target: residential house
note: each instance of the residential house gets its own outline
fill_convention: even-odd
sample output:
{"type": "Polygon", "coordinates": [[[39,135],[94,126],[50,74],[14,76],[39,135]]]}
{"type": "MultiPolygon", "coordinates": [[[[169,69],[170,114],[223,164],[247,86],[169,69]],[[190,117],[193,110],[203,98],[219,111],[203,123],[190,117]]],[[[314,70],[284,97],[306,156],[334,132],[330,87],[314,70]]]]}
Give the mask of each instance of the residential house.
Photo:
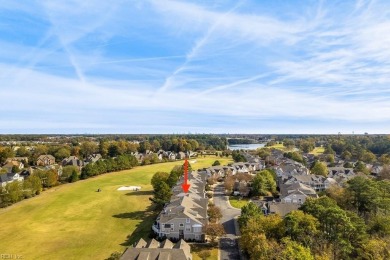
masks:
{"type": "Polygon", "coordinates": [[[123,255],[121,256],[120,260],[192,260],[192,257],[190,247],[185,241],[181,239],[177,243],[173,244],[170,240],[167,239],[162,242],[161,243],[153,239],[148,243],[141,238],[135,246],[127,248],[123,255]]]}
{"type": "Polygon", "coordinates": [[[182,160],[183,160],[187,157],[186,153],[182,152],[178,152],[177,155],[177,159],[182,160]]]}
{"type": "Polygon", "coordinates": [[[168,160],[172,161],[176,160],[177,155],[173,152],[168,151],[168,160]]]}
{"type": "Polygon", "coordinates": [[[206,238],[202,228],[208,223],[208,217],[207,212],[208,200],[205,195],[205,181],[207,177],[204,172],[200,173],[193,171],[187,175],[190,186],[188,193],[184,193],[181,186],[182,180],[179,180],[177,185],[172,189],[173,195],[170,201],[160,213],[152,227],[153,231],[160,237],[165,237],[171,239],[178,239],[202,241],[206,238]]]}
{"type": "Polygon", "coordinates": [[[45,166],[55,164],[55,157],[51,155],[40,155],[37,159],[36,165],[39,166],[45,166]]]}
{"type": "Polygon", "coordinates": [[[281,216],[281,217],[285,217],[286,215],[292,211],[297,210],[298,210],[301,205],[298,203],[294,203],[276,202],[271,202],[273,203],[268,203],[269,213],[270,214],[277,214],[281,216]]]}
{"type": "Polygon", "coordinates": [[[212,176],[221,177],[225,177],[225,171],[223,166],[213,166],[208,168],[210,171],[212,175],[212,176]]]}
{"type": "Polygon", "coordinates": [[[310,197],[317,198],[318,196],[315,190],[309,186],[306,185],[302,183],[296,182],[294,183],[281,185],[280,189],[281,193],[281,201],[285,203],[289,203],[302,204],[305,202],[306,198],[310,197]]]}
{"type": "Polygon", "coordinates": [[[86,160],[85,163],[95,163],[102,158],[101,154],[91,154],[93,155],[89,155],[86,160]]]}
{"type": "Polygon", "coordinates": [[[24,164],[22,162],[18,161],[11,161],[7,163],[2,167],[5,169],[7,169],[7,172],[11,172],[12,170],[12,168],[16,167],[17,171],[22,170],[24,168],[24,164]]]}
{"type": "Polygon", "coordinates": [[[20,177],[23,177],[24,180],[30,176],[31,175],[31,171],[30,169],[32,168],[27,169],[29,170],[22,170],[19,174],[20,177]]]}
{"type": "Polygon", "coordinates": [[[21,163],[27,164],[28,162],[28,157],[14,157],[10,158],[7,158],[5,162],[6,163],[14,161],[23,162],[21,163]]]}
{"type": "Polygon", "coordinates": [[[198,156],[197,152],[189,151],[187,151],[186,154],[187,158],[193,158],[198,156]]]}
{"type": "Polygon", "coordinates": [[[328,167],[328,177],[332,178],[336,180],[336,182],[341,184],[355,177],[356,175],[353,168],[335,167],[328,167]]]}
{"type": "Polygon", "coordinates": [[[168,155],[165,151],[161,150],[160,149],[157,153],[157,156],[159,160],[160,161],[164,160],[163,159],[168,157],[168,155]]]}
{"type": "Polygon", "coordinates": [[[236,197],[237,195],[244,196],[248,196],[250,191],[249,184],[250,183],[245,180],[240,180],[242,181],[236,180],[235,181],[233,185],[233,193],[236,197]]]}
{"type": "Polygon", "coordinates": [[[375,165],[372,167],[371,166],[370,173],[375,176],[380,176],[381,171],[383,170],[383,166],[375,165]]]}
{"type": "Polygon", "coordinates": [[[275,170],[277,177],[281,177],[286,178],[297,175],[307,175],[309,174],[309,170],[304,166],[302,164],[288,159],[280,164],[273,167],[271,168],[275,170]]]}
{"type": "Polygon", "coordinates": [[[140,164],[144,161],[145,157],[144,154],[136,152],[136,153],[133,154],[136,159],[137,159],[138,163],[140,163],[140,164]]]}
{"type": "Polygon", "coordinates": [[[224,170],[225,176],[230,175],[234,175],[238,172],[237,171],[234,167],[230,166],[222,166],[223,170],[224,170]]]}
{"type": "Polygon", "coordinates": [[[84,166],[84,162],[77,157],[75,156],[70,156],[62,160],[62,166],[67,166],[69,165],[78,167],[80,169],[84,166]]]}
{"type": "Polygon", "coordinates": [[[39,170],[44,171],[53,170],[58,174],[56,175],[61,176],[62,174],[63,169],[62,165],[56,164],[51,164],[53,165],[41,166],[35,166],[29,167],[28,172],[31,174],[35,172],[33,171],[39,170]]]}
{"type": "Polygon", "coordinates": [[[5,174],[0,174],[0,185],[1,187],[5,187],[8,183],[11,183],[15,181],[22,181],[25,179],[22,177],[17,173],[14,173],[10,172],[5,174]]]}
{"type": "Polygon", "coordinates": [[[241,162],[236,162],[238,163],[233,163],[232,166],[233,167],[236,169],[236,173],[249,173],[249,170],[245,163],[241,162]]]}
{"type": "Polygon", "coordinates": [[[284,179],[283,184],[290,185],[288,184],[297,183],[301,183],[306,185],[312,188],[316,191],[323,191],[328,188],[332,184],[336,183],[336,181],[331,178],[328,178],[321,175],[315,175],[312,174],[308,175],[296,175],[289,177],[285,180],[284,179]]]}

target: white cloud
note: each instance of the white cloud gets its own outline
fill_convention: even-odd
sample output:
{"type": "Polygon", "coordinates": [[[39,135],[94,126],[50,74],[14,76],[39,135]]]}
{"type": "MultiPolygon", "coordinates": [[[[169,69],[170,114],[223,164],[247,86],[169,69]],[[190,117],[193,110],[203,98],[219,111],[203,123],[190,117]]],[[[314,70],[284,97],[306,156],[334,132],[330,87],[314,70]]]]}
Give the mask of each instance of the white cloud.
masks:
{"type": "Polygon", "coordinates": [[[43,1],[41,9],[29,9],[7,3],[7,8],[38,16],[50,24],[42,29],[40,37],[34,44],[20,43],[0,37],[0,75],[3,100],[0,104],[7,129],[20,128],[24,119],[33,128],[63,126],[63,122],[74,127],[97,128],[124,127],[132,117],[139,127],[152,127],[185,129],[185,125],[194,129],[200,128],[190,121],[193,115],[201,115],[208,124],[213,124],[214,118],[224,118],[222,126],[201,125],[205,130],[225,129],[246,117],[256,123],[273,119],[302,122],[301,130],[310,122],[326,121],[336,125],[340,122],[357,126],[360,122],[374,126],[387,125],[390,120],[390,76],[390,20],[386,2],[359,1],[350,9],[341,9],[327,2],[315,4],[304,11],[291,10],[292,15],[250,11],[235,3],[210,5],[205,2],[198,4],[183,1],[117,2],[113,3],[43,1]],[[35,120],[26,120],[21,114],[38,115],[35,120]],[[184,113],[189,117],[178,120],[184,113]],[[118,112],[122,118],[115,118],[118,112]]]}

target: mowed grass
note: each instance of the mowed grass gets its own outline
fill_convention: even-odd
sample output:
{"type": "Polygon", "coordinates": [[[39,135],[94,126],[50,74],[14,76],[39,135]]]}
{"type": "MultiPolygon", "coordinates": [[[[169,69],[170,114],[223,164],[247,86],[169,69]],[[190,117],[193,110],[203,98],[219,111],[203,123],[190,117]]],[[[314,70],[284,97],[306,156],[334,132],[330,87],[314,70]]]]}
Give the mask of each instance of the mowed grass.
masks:
{"type": "MultiPolygon", "coordinates": [[[[123,252],[126,246],[130,245],[142,237],[147,238],[157,213],[152,211],[152,205],[149,199],[152,195],[152,187],[149,182],[153,174],[158,171],[169,171],[176,165],[181,165],[180,161],[138,167],[129,170],[106,174],[93,178],[53,188],[32,199],[25,200],[5,209],[0,209],[0,219],[2,223],[0,230],[0,253],[21,255],[24,259],[105,259],[114,251],[123,252]],[[118,187],[131,185],[142,186],[141,191],[117,191],[118,187]],[[99,187],[102,192],[96,192],[99,187]]],[[[192,164],[193,168],[203,168],[211,165],[215,158],[209,156],[205,158],[198,158],[196,163],[192,164]]],[[[226,163],[231,161],[227,158],[226,163]]]]}
{"type": "Polygon", "coordinates": [[[232,207],[240,209],[244,206],[248,204],[249,203],[249,199],[245,198],[241,198],[241,199],[237,196],[230,196],[229,199],[229,201],[232,207]]]}
{"type": "Polygon", "coordinates": [[[309,153],[315,155],[323,154],[325,150],[325,148],[321,146],[322,147],[315,147],[314,150],[313,150],[309,153]]]}
{"type": "Polygon", "coordinates": [[[271,148],[278,149],[283,151],[287,151],[287,148],[283,146],[283,144],[281,143],[276,144],[271,146],[268,146],[264,147],[266,148],[273,149],[271,148]]]}
{"type": "Polygon", "coordinates": [[[230,163],[233,163],[232,157],[231,156],[227,157],[211,156],[209,155],[205,157],[201,156],[200,156],[196,159],[190,159],[189,161],[191,165],[194,170],[203,169],[201,168],[209,167],[217,160],[219,161],[221,165],[226,165],[230,163]],[[196,163],[192,163],[190,162],[194,160],[196,160],[196,163]]]}

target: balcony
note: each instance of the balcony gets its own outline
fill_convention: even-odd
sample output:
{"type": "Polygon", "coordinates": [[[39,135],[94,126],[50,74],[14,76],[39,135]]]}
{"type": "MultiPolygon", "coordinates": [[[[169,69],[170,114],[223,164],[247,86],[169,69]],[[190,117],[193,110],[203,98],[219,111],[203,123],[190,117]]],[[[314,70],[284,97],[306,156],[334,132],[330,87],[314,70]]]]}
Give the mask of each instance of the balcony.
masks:
{"type": "Polygon", "coordinates": [[[160,230],[158,226],[156,225],[152,225],[152,230],[156,233],[160,233],[160,230]]]}

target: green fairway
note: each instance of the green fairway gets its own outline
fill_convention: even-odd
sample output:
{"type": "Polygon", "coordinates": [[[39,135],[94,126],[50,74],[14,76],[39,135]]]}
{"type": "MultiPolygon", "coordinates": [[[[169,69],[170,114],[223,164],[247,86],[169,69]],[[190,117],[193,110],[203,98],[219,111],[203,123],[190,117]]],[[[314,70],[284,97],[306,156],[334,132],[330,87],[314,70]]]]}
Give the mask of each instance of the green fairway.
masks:
{"type": "Polygon", "coordinates": [[[271,146],[267,146],[264,148],[274,149],[278,149],[283,151],[287,151],[287,148],[282,145],[284,144],[279,143],[281,144],[276,144],[271,146]]]}
{"type": "Polygon", "coordinates": [[[207,155],[206,157],[200,156],[196,159],[190,159],[189,161],[193,169],[197,170],[202,168],[209,167],[217,160],[222,164],[220,165],[226,165],[229,163],[233,163],[231,156],[227,158],[228,157],[220,157],[207,155]],[[196,162],[194,163],[190,162],[194,160],[196,160],[196,162]]]}
{"type": "MultiPolygon", "coordinates": [[[[11,254],[21,256],[25,259],[105,259],[114,251],[124,252],[125,246],[132,244],[141,237],[147,238],[155,216],[151,208],[151,203],[149,199],[152,195],[152,188],[150,184],[150,180],[153,174],[158,171],[169,171],[175,166],[183,162],[171,162],[167,163],[144,166],[129,170],[101,175],[97,177],[74,183],[55,187],[34,198],[20,202],[8,208],[0,209],[0,218],[2,222],[0,232],[0,254],[11,254]],[[141,191],[117,191],[118,187],[131,185],[142,186],[141,191]],[[99,187],[102,192],[96,192],[99,187]]],[[[205,158],[199,158],[196,163],[192,163],[193,168],[199,168],[210,166],[215,160],[216,156],[209,156],[205,158]]],[[[218,159],[224,165],[232,159],[218,159]]]]}
{"type": "Polygon", "coordinates": [[[315,147],[313,151],[310,152],[310,154],[316,155],[323,154],[325,150],[325,148],[321,146],[322,147],[315,147]]]}

